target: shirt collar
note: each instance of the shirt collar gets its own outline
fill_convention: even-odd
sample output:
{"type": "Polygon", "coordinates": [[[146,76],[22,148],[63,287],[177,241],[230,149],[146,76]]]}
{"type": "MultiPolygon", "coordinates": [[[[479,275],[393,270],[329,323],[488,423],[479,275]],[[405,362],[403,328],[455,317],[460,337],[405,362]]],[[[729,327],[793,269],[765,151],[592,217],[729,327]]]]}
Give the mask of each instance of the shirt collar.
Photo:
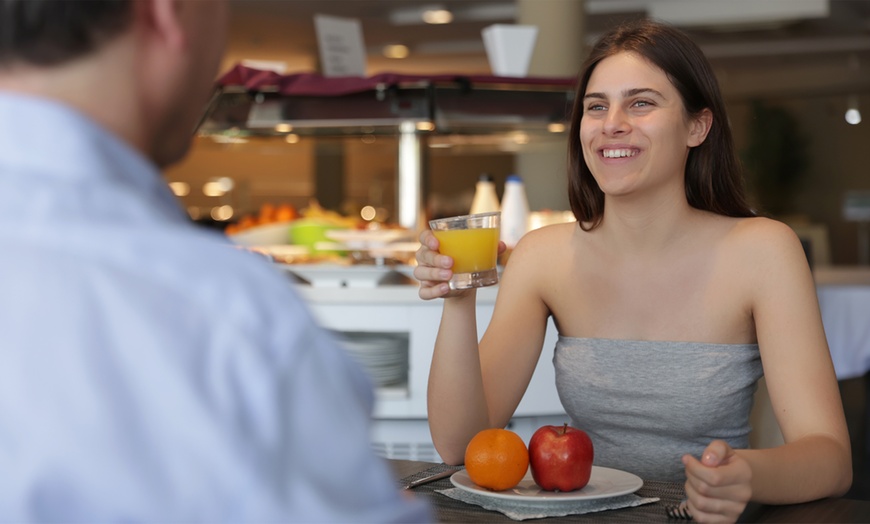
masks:
{"type": "Polygon", "coordinates": [[[56,100],[0,91],[0,165],[12,168],[6,172],[37,173],[41,176],[62,178],[66,182],[81,181],[124,185],[148,201],[156,213],[187,219],[156,165],[141,153],[119,137],[77,110],[56,100]]]}

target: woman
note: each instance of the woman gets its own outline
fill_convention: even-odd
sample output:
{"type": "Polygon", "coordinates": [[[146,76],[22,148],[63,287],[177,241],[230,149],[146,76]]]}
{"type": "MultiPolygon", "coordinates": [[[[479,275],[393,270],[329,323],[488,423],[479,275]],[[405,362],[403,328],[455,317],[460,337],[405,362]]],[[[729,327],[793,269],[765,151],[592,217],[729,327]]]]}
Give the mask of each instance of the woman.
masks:
{"type": "Polygon", "coordinates": [[[823,330],[812,276],[798,238],[785,224],[754,216],[745,203],[738,164],[721,96],[713,71],[698,47],[684,33],[661,23],[643,21],[618,28],[597,42],[579,78],[570,137],[570,203],[577,222],[546,227],[528,233],[516,247],[503,274],[491,322],[479,343],[475,325],[475,291],[449,291],[452,259],[438,253],[438,242],[430,232],[423,232],[416,271],[422,299],[444,298],[444,308],[430,372],[428,399],[430,431],[437,450],[447,463],[462,463],[466,443],[481,429],[506,426],[524,393],[540,355],[549,315],[561,334],[555,350],[556,386],[572,424],[587,431],[595,444],[596,464],[631,471],[646,479],[685,480],[690,510],[697,520],[735,520],[750,499],[766,503],[793,503],[846,493],[851,483],[850,445],[838,389],[823,330]],[[762,363],[771,401],[786,444],[772,449],[748,450],[749,414],[762,363]]]}

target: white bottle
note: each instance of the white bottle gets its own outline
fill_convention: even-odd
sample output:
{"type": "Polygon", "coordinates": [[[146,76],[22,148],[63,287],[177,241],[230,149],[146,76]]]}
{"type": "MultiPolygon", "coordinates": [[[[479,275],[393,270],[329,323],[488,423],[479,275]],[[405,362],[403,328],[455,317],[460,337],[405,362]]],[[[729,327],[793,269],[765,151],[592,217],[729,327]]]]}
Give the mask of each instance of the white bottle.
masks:
{"type": "Polygon", "coordinates": [[[501,209],[492,176],[487,173],[481,174],[477,183],[469,214],[474,214],[498,211],[501,209]]]}
{"type": "Polygon", "coordinates": [[[501,209],[500,237],[509,249],[514,248],[522,236],[528,231],[529,207],[524,185],[521,178],[517,175],[509,175],[506,180],[501,209]]]}

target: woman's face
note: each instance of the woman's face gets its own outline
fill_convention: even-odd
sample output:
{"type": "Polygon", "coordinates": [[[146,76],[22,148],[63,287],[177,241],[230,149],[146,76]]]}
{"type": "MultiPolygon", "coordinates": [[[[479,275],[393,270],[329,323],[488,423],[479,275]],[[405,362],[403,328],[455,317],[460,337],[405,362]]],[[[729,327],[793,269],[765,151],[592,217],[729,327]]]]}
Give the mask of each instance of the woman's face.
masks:
{"type": "Polygon", "coordinates": [[[583,154],[587,165],[605,195],[616,196],[633,193],[639,190],[677,184],[682,188],[686,161],[689,149],[703,142],[710,125],[709,110],[701,118],[689,119],[679,94],[664,72],[641,56],[631,52],[621,52],[599,61],[591,76],[584,97],[580,133],[583,154]]]}

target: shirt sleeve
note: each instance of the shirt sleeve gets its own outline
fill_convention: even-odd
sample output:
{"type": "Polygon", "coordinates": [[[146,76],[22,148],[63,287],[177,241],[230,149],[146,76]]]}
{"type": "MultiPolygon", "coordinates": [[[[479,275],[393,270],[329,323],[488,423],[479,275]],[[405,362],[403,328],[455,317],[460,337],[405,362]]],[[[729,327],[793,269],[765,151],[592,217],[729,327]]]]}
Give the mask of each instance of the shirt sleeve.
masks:
{"type": "Polygon", "coordinates": [[[403,496],[386,462],[373,452],[370,437],[373,396],[371,384],[360,367],[323,331],[313,328],[309,334],[310,346],[287,372],[282,388],[285,471],[287,478],[287,499],[293,509],[313,521],[354,522],[431,522],[428,506],[423,501],[403,496]]]}

